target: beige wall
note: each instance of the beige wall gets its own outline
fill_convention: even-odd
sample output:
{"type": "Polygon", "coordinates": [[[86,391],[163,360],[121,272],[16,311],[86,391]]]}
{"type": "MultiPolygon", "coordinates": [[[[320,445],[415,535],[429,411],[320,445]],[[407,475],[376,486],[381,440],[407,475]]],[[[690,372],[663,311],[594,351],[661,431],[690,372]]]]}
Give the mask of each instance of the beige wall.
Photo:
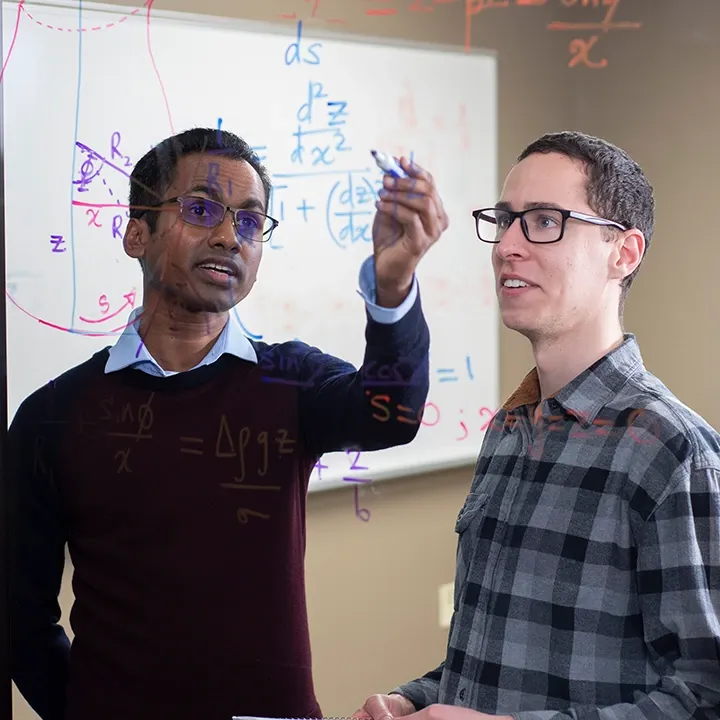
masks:
{"type": "MultiPolygon", "coordinates": [[[[607,8],[593,9],[591,0],[548,0],[546,6],[485,9],[473,19],[473,45],[499,52],[499,181],[523,146],[543,132],[570,128],[598,134],[626,148],[644,166],[657,192],[658,222],[652,249],[628,300],[626,327],[638,334],[647,364],[679,397],[720,429],[719,378],[714,374],[718,349],[717,319],[720,240],[716,222],[720,145],[715,136],[720,120],[720,44],[713,45],[713,32],[720,22],[720,3],[715,0],[621,0],[615,20],[643,22],[641,30],[616,30],[603,35],[591,52],[593,60],[606,56],[609,64],[604,69],[568,68],[571,33],[547,31],[546,25],[553,20],[599,20],[607,8]]],[[[325,716],[350,715],[367,694],[386,690],[437,665],[443,658],[446,636],[437,626],[437,587],[453,579],[455,546],[454,521],[472,477],[471,468],[382,483],[364,497],[373,513],[369,524],[353,520],[351,496],[344,490],[310,495],[307,561],[309,605],[317,690],[325,716]]],[[[280,12],[304,13],[308,27],[331,15],[344,18],[343,31],[463,46],[465,34],[464,2],[457,0],[426,13],[409,12],[410,0],[395,0],[398,16],[379,19],[365,17],[363,0],[319,0],[316,21],[309,18],[312,3],[301,0],[205,0],[200,8],[190,0],[157,0],[155,8],[274,20],[280,12]]],[[[525,342],[504,330],[501,334],[501,395],[506,397],[530,367],[531,358],[525,342]]],[[[16,699],[15,720],[33,718],[22,700],[16,699]]],[[[64,608],[69,609],[70,593],[65,589],[64,608]]]]}

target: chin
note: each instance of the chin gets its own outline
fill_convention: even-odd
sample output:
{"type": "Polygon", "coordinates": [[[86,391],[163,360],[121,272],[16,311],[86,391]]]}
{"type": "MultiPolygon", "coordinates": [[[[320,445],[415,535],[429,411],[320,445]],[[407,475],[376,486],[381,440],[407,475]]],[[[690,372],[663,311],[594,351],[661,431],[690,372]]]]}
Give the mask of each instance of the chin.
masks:
{"type": "Polygon", "coordinates": [[[534,323],[527,312],[509,311],[503,311],[501,308],[500,313],[503,324],[509,329],[513,330],[520,331],[524,328],[530,329],[534,323]]]}
{"type": "Polygon", "coordinates": [[[202,313],[221,314],[229,311],[238,304],[239,299],[229,294],[215,297],[204,297],[200,296],[184,297],[179,298],[179,305],[185,310],[192,313],[202,313]]]}
{"type": "Polygon", "coordinates": [[[530,339],[535,338],[540,328],[537,318],[530,317],[525,313],[502,313],[501,318],[503,323],[508,329],[516,332],[530,339]]]}

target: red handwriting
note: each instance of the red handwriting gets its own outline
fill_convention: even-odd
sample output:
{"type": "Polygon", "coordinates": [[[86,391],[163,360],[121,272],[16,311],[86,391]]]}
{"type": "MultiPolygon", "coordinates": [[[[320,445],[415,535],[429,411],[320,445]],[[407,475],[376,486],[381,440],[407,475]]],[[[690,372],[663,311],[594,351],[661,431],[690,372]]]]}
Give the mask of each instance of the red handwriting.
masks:
{"type": "Polygon", "coordinates": [[[86,211],[86,215],[90,215],[90,219],[88,222],[88,226],[99,227],[103,226],[97,222],[97,217],[99,213],[99,209],[95,210],[89,207],[86,211]]]}
{"type": "Polygon", "coordinates": [[[109,314],[110,304],[106,295],[102,294],[98,300],[98,304],[101,309],[102,316],[98,318],[89,318],[81,316],[78,318],[83,322],[91,324],[104,322],[117,316],[125,310],[128,306],[134,309],[136,297],[136,290],[134,287],[131,291],[121,296],[126,300],[118,309],[109,314]]]}
{"type": "MultiPolygon", "coordinates": [[[[410,0],[407,9],[412,12],[433,12],[438,5],[448,5],[459,1],[457,0],[410,0]]],[[[388,16],[398,14],[398,10],[393,8],[387,7],[382,8],[374,7],[365,11],[366,15],[373,16],[388,16]]],[[[368,0],[374,4],[380,4],[389,5],[392,0],[368,0]]]]}
{"type": "MultiPolygon", "coordinates": [[[[568,440],[587,440],[595,437],[608,438],[613,430],[627,431],[628,436],[640,445],[650,445],[662,440],[659,416],[637,407],[629,412],[624,424],[619,420],[595,417],[591,422],[588,414],[573,410],[574,417],[559,415],[541,416],[533,425],[535,438],[530,444],[529,450],[532,457],[539,457],[543,448],[545,439],[550,432],[566,432],[569,423],[568,440]]],[[[514,413],[508,413],[502,425],[493,421],[490,426],[494,431],[513,427],[518,418],[514,413]]]]}
{"type": "MultiPolygon", "coordinates": [[[[535,439],[531,445],[531,450],[537,451],[538,443],[550,432],[568,432],[568,439],[575,440],[609,436],[612,430],[627,430],[628,436],[641,445],[652,444],[661,438],[659,420],[656,416],[642,409],[634,409],[628,413],[625,423],[602,418],[595,418],[591,422],[579,412],[573,411],[574,415],[541,416],[533,425],[535,439]]],[[[391,406],[389,395],[383,394],[371,395],[370,391],[366,391],[373,411],[372,418],[380,422],[395,422],[426,427],[437,427],[441,421],[441,410],[435,402],[428,402],[421,408],[417,410],[398,404],[391,406]]],[[[507,413],[501,423],[497,419],[499,410],[484,406],[468,412],[461,408],[454,410],[455,416],[450,422],[457,424],[458,434],[454,439],[459,442],[464,441],[472,434],[468,424],[472,424],[472,430],[483,433],[489,429],[495,431],[513,428],[519,417],[514,412],[507,413]]]]}
{"type": "MultiPolygon", "coordinates": [[[[386,7],[383,8],[379,7],[374,7],[365,11],[366,15],[373,16],[386,16],[395,15],[399,12],[397,9],[386,7]]],[[[381,3],[388,5],[392,0],[369,0],[375,4],[381,3]]]]}
{"type": "MultiPolygon", "coordinates": [[[[333,18],[318,18],[317,15],[320,4],[320,0],[304,0],[305,10],[310,9],[310,19],[319,19],[332,24],[341,24],[345,22],[344,19],[332,17],[333,18]]],[[[294,12],[292,13],[280,13],[279,17],[284,20],[298,20],[298,14],[294,12]]]]}

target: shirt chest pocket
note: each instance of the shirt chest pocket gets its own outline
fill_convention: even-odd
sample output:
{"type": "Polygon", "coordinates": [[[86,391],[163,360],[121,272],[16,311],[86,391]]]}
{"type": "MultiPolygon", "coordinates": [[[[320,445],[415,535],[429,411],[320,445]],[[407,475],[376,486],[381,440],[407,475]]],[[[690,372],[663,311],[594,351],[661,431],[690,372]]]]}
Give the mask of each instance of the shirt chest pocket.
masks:
{"type": "Polygon", "coordinates": [[[456,578],[454,592],[454,599],[455,611],[459,609],[462,595],[468,579],[469,570],[475,565],[475,556],[478,551],[479,543],[479,530],[485,514],[490,497],[488,493],[471,492],[467,497],[463,506],[458,514],[455,526],[455,531],[458,535],[458,546],[456,564],[456,578]]]}

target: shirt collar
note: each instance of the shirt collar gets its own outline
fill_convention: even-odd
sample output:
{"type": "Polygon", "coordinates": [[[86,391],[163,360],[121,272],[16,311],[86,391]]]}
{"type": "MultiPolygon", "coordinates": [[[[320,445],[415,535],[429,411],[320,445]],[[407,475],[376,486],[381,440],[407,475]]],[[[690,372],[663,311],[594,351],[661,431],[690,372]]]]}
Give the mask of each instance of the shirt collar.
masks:
{"type": "MultiPolygon", "coordinates": [[[[552,400],[579,419],[583,423],[592,423],[599,412],[620,390],[630,377],[644,366],[635,334],[626,333],[622,343],[576,377],[553,396],[552,400]]],[[[534,405],[539,403],[541,396],[537,368],[532,369],[503,405],[504,410],[512,412],[525,405],[534,405]]]]}
{"type": "MultiPolygon", "coordinates": [[[[142,312],[142,307],[138,307],[130,314],[128,323],[114,346],[110,348],[109,355],[105,368],[106,373],[114,372],[128,367],[132,367],[142,364],[151,363],[166,376],[178,374],[174,371],[163,371],[148,351],[138,333],[139,318],[142,312]]],[[[196,367],[212,363],[224,354],[228,353],[244,360],[254,363],[258,362],[257,354],[252,344],[242,331],[239,325],[231,315],[216,343],[206,356],[196,367]]]]}

